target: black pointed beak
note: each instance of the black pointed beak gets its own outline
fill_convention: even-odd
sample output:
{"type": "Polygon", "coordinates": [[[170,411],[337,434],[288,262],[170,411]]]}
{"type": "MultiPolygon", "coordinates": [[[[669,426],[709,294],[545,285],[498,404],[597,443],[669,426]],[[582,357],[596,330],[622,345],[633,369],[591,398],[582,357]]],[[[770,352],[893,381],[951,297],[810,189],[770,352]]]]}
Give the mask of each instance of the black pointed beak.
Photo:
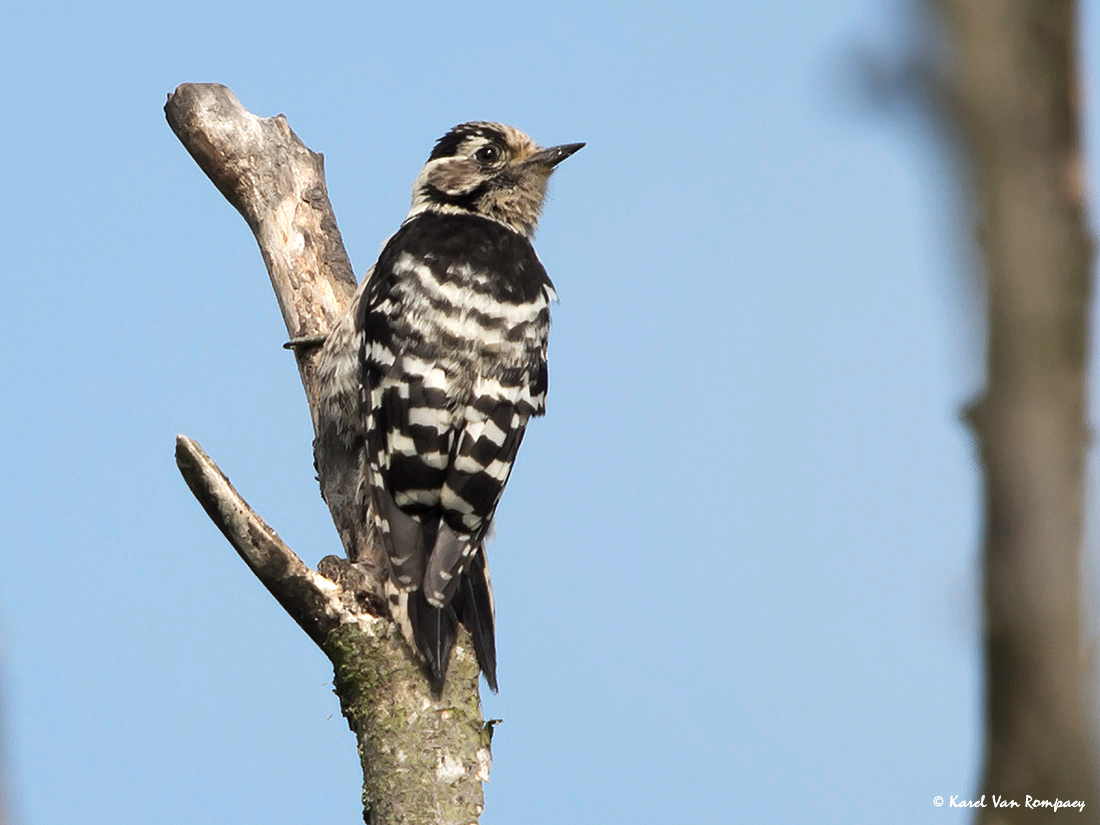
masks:
{"type": "Polygon", "coordinates": [[[562,145],[541,149],[527,159],[526,163],[550,171],[561,162],[583,148],[586,144],[582,142],[562,145]]]}

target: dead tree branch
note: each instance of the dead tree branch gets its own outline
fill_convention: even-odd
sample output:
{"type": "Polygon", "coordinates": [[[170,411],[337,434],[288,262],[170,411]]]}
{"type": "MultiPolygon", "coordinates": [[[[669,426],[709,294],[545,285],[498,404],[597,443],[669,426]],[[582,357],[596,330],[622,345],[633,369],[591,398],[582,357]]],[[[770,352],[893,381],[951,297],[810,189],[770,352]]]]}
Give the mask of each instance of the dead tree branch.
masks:
{"type": "MultiPolygon", "coordinates": [[[[233,207],[239,211],[255,235],[291,338],[326,334],[353,297],[357,284],[338,229],[325,184],[323,157],[305,147],[290,128],[284,116],[260,118],[247,111],[229,89],[218,84],[182,84],[169,98],[164,110],[169,124],[189,153],[233,207]]],[[[317,418],[314,370],[317,349],[299,349],[298,363],[314,422],[317,418]]]]}
{"type": "MultiPolygon", "coordinates": [[[[406,647],[397,628],[374,608],[369,594],[377,591],[372,565],[354,565],[330,555],[316,571],[310,569],[244,501],[209,456],[192,440],[180,435],[176,453],[179,469],[203,508],[263,584],[334,664],[335,688],[350,727],[357,737],[364,776],[363,795],[365,822],[375,825],[468,825],[477,822],[483,805],[482,782],[488,781],[490,733],[481,716],[477,664],[470,646],[458,640],[442,696],[433,697],[418,663],[406,647]]],[[[282,116],[262,119],[246,111],[229,89],[218,84],[183,84],[169,98],[164,110],[171,128],[209,178],[246,220],[256,237],[291,338],[326,334],[350,301],[357,285],[326,192],[322,157],[303,145],[282,116]]],[[[298,366],[316,430],[318,389],[315,374],[316,349],[298,349],[298,366]]]]}
{"type": "Polygon", "coordinates": [[[341,588],[317,572],[310,569],[248,505],[213,461],[194,440],[181,435],[177,437],[176,459],[179,469],[190,489],[211,519],[261,582],[314,642],[320,645],[343,623],[357,621],[358,615],[340,602],[341,588]]]}
{"type": "Polygon", "coordinates": [[[934,0],[954,53],[948,90],[974,187],[973,197],[984,259],[988,306],[988,386],[969,416],[978,441],[985,477],[984,576],[986,694],[986,745],[982,792],[1021,802],[1019,809],[983,808],[980,820],[983,824],[1049,822],[1050,809],[1026,809],[1024,797],[1086,801],[1082,822],[1100,822],[1096,755],[1082,617],[1081,565],[1084,469],[1087,445],[1086,394],[1092,243],[1087,227],[1078,105],[1077,4],[1069,0],[934,0]]]}

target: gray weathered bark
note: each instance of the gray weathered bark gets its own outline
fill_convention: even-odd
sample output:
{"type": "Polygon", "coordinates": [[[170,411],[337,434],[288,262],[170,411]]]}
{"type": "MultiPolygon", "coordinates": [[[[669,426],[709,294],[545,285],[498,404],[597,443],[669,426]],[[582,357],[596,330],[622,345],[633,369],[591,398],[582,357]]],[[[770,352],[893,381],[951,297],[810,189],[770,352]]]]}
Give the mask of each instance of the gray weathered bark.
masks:
{"type": "MultiPolygon", "coordinates": [[[[333,663],[336,692],[350,727],[357,736],[364,777],[364,820],[373,825],[467,825],[478,821],[483,805],[482,782],[488,781],[490,728],[482,720],[478,690],[478,668],[467,636],[459,635],[442,695],[436,697],[396,626],[374,608],[370,594],[378,591],[374,564],[354,565],[330,556],[314,572],[243,501],[214,463],[191,438],[178,437],[176,455],[180,471],[203,508],[264,585],[333,663]]],[[[255,235],[291,337],[325,334],[351,300],[357,285],[326,192],[322,158],[303,145],[281,116],[262,119],[246,111],[228,88],[215,84],[183,84],[169,98],[165,108],[168,123],[197,163],[244,218],[255,235]]],[[[317,430],[316,349],[297,350],[298,368],[317,430]]]]}
{"type": "Polygon", "coordinates": [[[986,738],[982,793],[1020,801],[1021,808],[983,808],[978,821],[984,824],[1049,822],[1050,809],[1026,809],[1025,798],[1083,800],[1087,806],[1074,822],[1100,822],[1089,666],[1084,651],[1081,574],[1083,476],[1087,446],[1086,391],[1092,241],[1087,228],[1079,120],[1075,3],[1068,0],[930,0],[939,11],[953,51],[947,90],[968,170],[972,173],[988,297],[988,387],[971,408],[971,422],[978,441],[985,477],[984,578],[986,693],[986,738]]]}

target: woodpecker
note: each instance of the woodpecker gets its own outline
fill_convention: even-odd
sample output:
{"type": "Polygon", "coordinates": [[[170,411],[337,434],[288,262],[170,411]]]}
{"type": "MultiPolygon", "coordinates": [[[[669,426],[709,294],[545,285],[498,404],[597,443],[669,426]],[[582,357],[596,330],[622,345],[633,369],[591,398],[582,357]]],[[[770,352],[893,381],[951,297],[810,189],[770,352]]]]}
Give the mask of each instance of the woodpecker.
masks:
{"type": "Polygon", "coordinates": [[[373,557],[366,548],[381,547],[385,602],[412,649],[420,656],[434,691],[441,691],[459,623],[470,631],[480,668],[493,692],[497,690],[494,609],[484,542],[529,419],[545,413],[549,305],[558,296],[531,243],[544,204],[548,180],[557,165],[586,144],[578,143],[542,148],[520,130],[499,123],[473,122],[456,126],[439,139],[414,184],[411,209],[397,232],[387,241],[344,316],[324,340],[317,364],[321,391],[315,458],[323,496],[338,516],[337,525],[356,562],[373,557]]]}

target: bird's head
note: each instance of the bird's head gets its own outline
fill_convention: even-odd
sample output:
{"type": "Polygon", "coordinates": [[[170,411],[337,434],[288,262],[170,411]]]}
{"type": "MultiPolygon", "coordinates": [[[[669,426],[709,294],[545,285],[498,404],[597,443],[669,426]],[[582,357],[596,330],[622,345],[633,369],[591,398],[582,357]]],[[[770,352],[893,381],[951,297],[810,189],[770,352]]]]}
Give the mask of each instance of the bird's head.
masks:
{"type": "Polygon", "coordinates": [[[472,122],[457,125],[438,141],[414,185],[411,216],[430,210],[448,212],[467,212],[492,218],[527,236],[533,235],[543,206],[549,177],[559,163],[583,147],[584,142],[543,148],[522,132],[504,124],[485,122],[472,122]]]}

